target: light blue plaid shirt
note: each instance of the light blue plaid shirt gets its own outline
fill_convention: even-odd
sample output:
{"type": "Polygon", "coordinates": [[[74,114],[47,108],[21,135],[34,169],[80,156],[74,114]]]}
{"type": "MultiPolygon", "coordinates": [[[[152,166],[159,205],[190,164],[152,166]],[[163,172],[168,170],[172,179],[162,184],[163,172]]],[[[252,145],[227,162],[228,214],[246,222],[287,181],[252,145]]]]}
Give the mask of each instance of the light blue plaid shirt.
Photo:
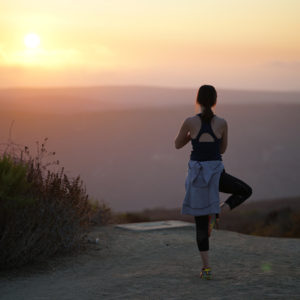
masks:
{"type": "Polygon", "coordinates": [[[186,192],[182,207],[181,214],[186,214],[195,216],[202,215],[215,214],[220,212],[220,208],[219,189],[219,182],[221,173],[224,168],[223,162],[221,160],[203,161],[196,161],[190,160],[188,164],[188,173],[185,182],[185,188],[186,192]]]}

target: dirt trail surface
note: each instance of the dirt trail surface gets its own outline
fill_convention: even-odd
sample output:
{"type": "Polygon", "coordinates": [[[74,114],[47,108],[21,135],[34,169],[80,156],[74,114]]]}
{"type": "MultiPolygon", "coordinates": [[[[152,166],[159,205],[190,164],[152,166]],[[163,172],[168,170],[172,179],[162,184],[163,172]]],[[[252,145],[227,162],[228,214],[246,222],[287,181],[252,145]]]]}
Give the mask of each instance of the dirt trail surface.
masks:
{"type": "Polygon", "coordinates": [[[89,236],[94,238],[99,237],[99,244],[89,244],[88,249],[79,255],[58,258],[50,260],[47,268],[41,266],[30,271],[23,269],[17,272],[1,273],[0,284],[0,299],[10,300],[27,299],[49,299],[53,300],[68,299],[76,300],[99,299],[201,299],[300,299],[300,239],[294,239],[255,237],[228,231],[214,230],[210,241],[211,249],[210,257],[213,275],[213,280],[207,281],[200,279],[198,275],[201,267],[201,260],[196,244],[194,227],[158,230],[146,232],[133,232],[110,225],[105,227],[95,227],[89,236]]]}

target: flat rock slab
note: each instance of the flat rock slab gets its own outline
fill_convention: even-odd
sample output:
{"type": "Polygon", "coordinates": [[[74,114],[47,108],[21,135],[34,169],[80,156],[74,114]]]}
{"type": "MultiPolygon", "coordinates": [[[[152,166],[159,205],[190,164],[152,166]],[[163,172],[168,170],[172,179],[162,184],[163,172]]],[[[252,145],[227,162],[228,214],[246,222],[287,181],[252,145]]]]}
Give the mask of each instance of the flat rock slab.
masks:
{"type": "Polygon", "coordinates": [[[115,227],[120,228],[136,231],[147,231],[151,230],[168,229],[183,227],[192,227],[196,226],[192,223],[178,220],[166,220],[166,221],[146,222],[139,222],[135,223],[123,224],[115,225],[115,227]]]}

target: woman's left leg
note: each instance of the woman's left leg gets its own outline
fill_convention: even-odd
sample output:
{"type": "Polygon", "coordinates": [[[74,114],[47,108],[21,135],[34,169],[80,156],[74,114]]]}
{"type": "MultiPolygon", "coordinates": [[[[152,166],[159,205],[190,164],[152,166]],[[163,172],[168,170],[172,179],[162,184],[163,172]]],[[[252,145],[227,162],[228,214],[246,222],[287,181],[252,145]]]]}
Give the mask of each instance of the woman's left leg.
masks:
{"type": "Polygon", "coordinates": [[[232,194],[225,202],[229,206],[231,210],[238,206],[251,196],[252,192],[252,188],[247,184],[241,180],[227,173],[226,174],[225,168],[221,174],[219,184],[219,190],[220,192],[232,194]]]}

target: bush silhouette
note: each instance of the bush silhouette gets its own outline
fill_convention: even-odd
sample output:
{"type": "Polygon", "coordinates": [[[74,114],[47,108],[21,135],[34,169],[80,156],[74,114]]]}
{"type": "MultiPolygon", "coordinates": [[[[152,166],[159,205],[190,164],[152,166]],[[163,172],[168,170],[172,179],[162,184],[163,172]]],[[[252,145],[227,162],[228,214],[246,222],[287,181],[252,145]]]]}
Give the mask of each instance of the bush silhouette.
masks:
{"type": "Polygon", "coordinates": [[[86,190],[79,176],[75,178],[69,178],[64,172],[64,167],[57,171],[50,170],[50,165],[58,165],[59,161],[45,162],[45,158],[53,157],[54,152],[47,153],[44,142],[41,146],[37,142],[37,155],[33,157],[27,147],[23,148],[10,142],[0,156],[0,268],[6,268],[23,265],[29,262],[45,259],[55,254],[73,251],[81,246],[90,222],[91,214],[91,207],[86,190]]]}
{"type": "Polygon", "coordinates": [[[285,207],[283,208],[271,211],[265,218],[264,220],[257,224],[255,229],[251,234],[264,236],[283,237],[300,237],[300,216],[299,212],[295,212],[289,207],[285,207]]]}

